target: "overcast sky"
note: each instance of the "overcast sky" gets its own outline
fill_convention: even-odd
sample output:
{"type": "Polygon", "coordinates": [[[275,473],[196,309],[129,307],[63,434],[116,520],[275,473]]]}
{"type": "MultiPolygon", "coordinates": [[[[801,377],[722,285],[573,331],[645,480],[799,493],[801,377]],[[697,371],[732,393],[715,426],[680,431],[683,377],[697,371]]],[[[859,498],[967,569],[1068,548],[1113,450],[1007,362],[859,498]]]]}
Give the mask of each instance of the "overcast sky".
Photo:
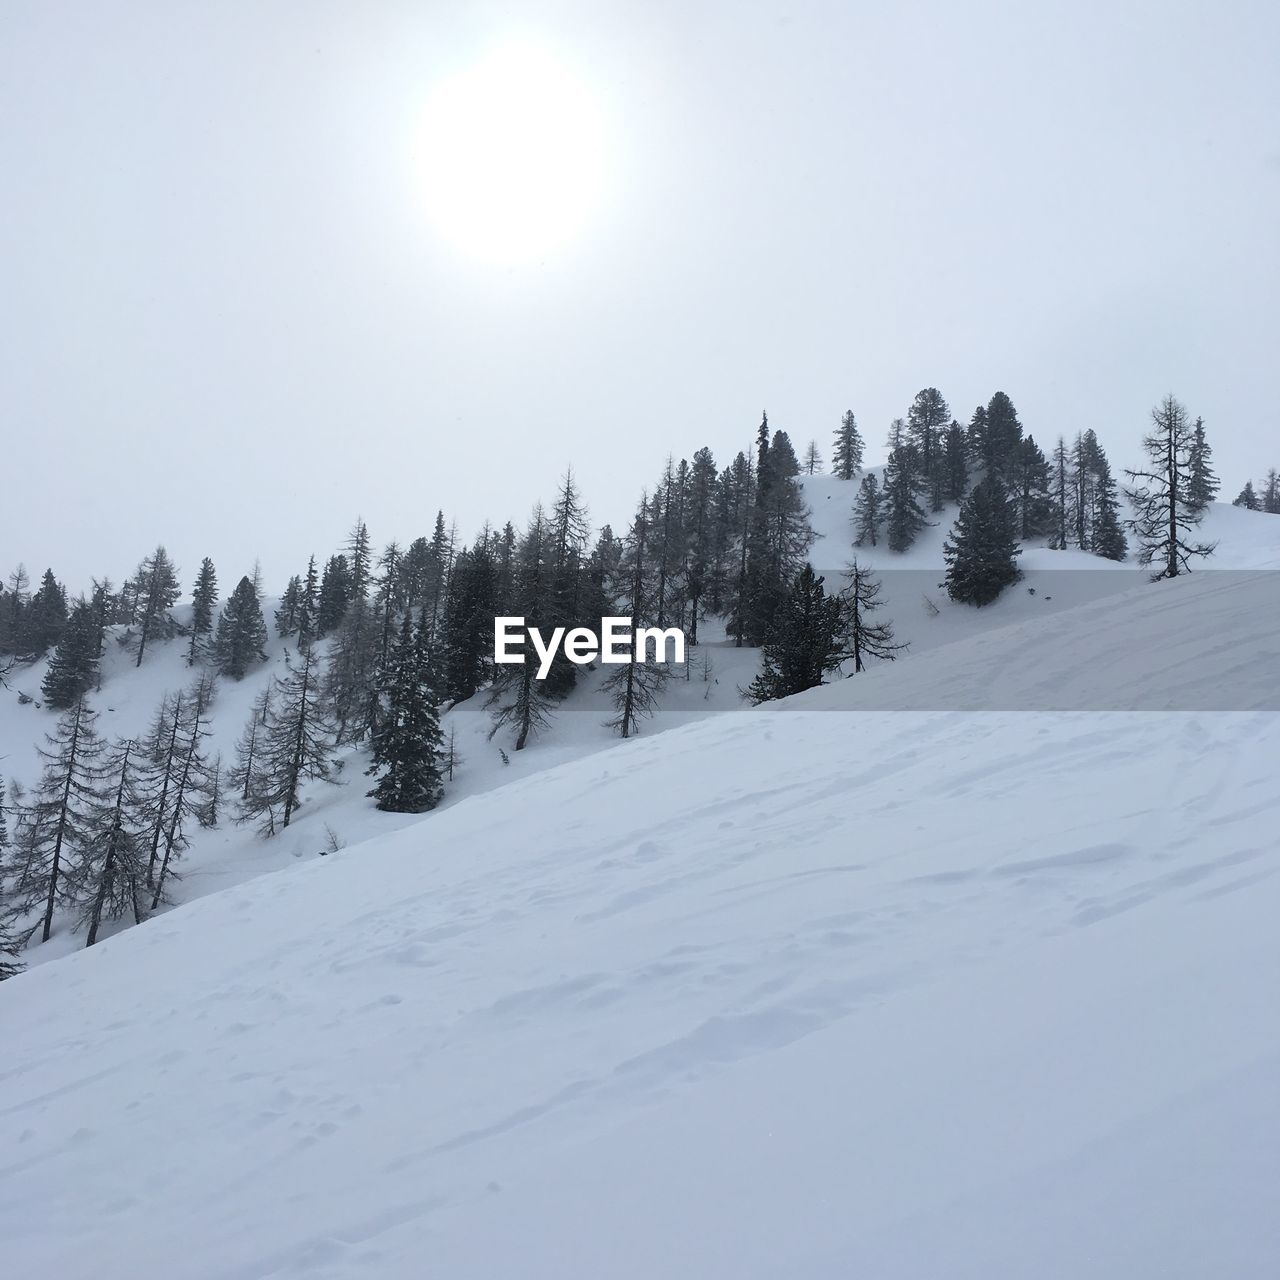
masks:
{"type": "Polygon", "coordinates": [[[261,555],[270,586],[334,549],[359,513],[379,543],[427,533],[440,506],[471,535],[484,519],[520,521],[572,462],[597,520],[621,525],[666,456],[710,444],[721,463],[750,440],[762,408],[801,446],[815,436],[825,451],[842,411],[852,406],[878,460],[887,425],[921,386],[937,385],[962,421],[997,388],[1008,391],[1038,441],[1093,426],[1118,466],[1131,461],[1151,403],[1170,389],[1206,419],[1227,497],[1280,456],[1280,410],[1274,388],[1280,316],[1280,4],[1260,3],[900,3],[452,3],[7,0],[0,9],[0,570],[50,565],[74,586],[101,572],[118,578],[159,540],[170,546],[188,587],[201,554],[212,554],[227,587],[261,555]],[[606,162],[603,197],[581,234],[539,260],[508,266],[476,259],[441,237],[423,207],[421,116],[436,85],[512,41],[535,41],[573,71],[598,105],[606,162]]]}

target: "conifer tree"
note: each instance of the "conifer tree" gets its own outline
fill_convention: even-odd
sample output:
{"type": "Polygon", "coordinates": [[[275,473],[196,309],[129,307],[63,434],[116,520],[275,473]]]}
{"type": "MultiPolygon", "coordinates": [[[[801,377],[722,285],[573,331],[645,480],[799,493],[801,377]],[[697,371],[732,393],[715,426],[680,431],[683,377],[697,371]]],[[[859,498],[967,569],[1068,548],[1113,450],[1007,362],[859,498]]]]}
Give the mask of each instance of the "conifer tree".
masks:
{"type": "MultiPolygon", "coordinates": [[[[157,868],[155,861],[155,844],[148,851],[148,869],[155,875],[150,910],[155,911],[164,899],[167,878],[174,874],[171,868],[172,859],[188,847],[187,829],[191,818],[198,822],[207,802],[209,770],[201,745],[209,737],[199,699],[188,696],[185,702],[189,714],[181,725],[181,738],[176,757],[167,760],[162,768],[168,787],[168,804],[161,816],[163,852],[157,868]]],[[[153,811],[144,805],[143,812],[149,814],[153,811]]]]}
{"type": "Polygon", "coordinates": [[[881,497],[878,482],[874,473],[868,473],[861,481],[854,507],[855,545],[877,546],[879,528],[882,522],[881,497]]]}
{"type": "Polygon", "coordinates": [[[484,540],[478,540],[474,547],[458,554],[449,578],[441,644],[444,696],[453,704],[472,696],[489,680],[492,668],[495,576],[492,556],[484,540]]]}
{"type": "Polygon", "coordinates": [[[1119,514],[1120,505],[1117,485],[1104,452],[1099,445],[1094,451],[1093,458],[1094,472],[1093,507],[1089,550],[1095,554],[1114,561],[1122,561],[1127,557],[1128,545],[1119,514]]]}
{"type": "Polygon", "coordinates": [[[959,502],[963,497],[968,487],[968,465],[966,449],[966,437],[963,429],[958,422],[953,420],[948,428],[945,436],[943,460],[944,482],[944,497],[947,502],[959,502]]]}
{"type": "Polygon", "coordinates": [[[214,654],[218,672],[240,681],[254,665],[266,659],[267,630],[257,589],[250,577],[242,577],[227,601],[219,618],[214,646],[214,654]]]}
{"type": "Polygon", "coordinates": [[[1267,514],[1280,514],[1280,475],[1275,468],[1270,468],[1263,483],[1263,492],[1261,498],[1261,509],[1267,514]]]}
{"type": "Polygon", "coordinates": [[[944,544],[944,554],[947,564],[946,578],[948,594],[954,601],[982,606],[993,602],[1005,588],[1021,577],[1015,561],[1021,550],[1017,542],[1013,512],[1000,482],[987,476],[977,485],[964,502],[950,536],[944,544]]]}
{"type": "Polygon", "coordinates": [[[392,812],[421,813],[436,807],[442,795],[443,740],[430,661],[428,622],[422,619],[415,629],[410,611],[406,610],[390,657],[381,694],[384,701],[372,741],[372,762],[366,773],[379,777],[369,795],[375,798],[379,809],[392,812]]]}
{"type": "MultiPolygon", "coordinates": [[[[598,625],[598,618],[592,619],[584,611],[584,563],[590,530],[588,512],[570,469],[562,478],[541,542],[544,565],[539,571],[537,611],[543,625],[561,625],[569,629],[577,625],[598,625]]],[[[519,615],[528,603],[528,548],[513,547],[506,552],[507,540],[504,532],[502,546],[511,563],[508,599],[521,598],[521,608],[513,608],[513,613],[519,615]]],[[[556,656],[545,683],[545,692],[557,697],[566,695],[576,684],[578,669],[561,651],[556,656]]],[[[669,555],[669,566],[674,574],[680,567],[680,549],[676,544],[678,517],[670,532],[673,542],[669,555]]]]}
{"type": "Polygon", "coordinates": [[[1048,462],[1032,436],[1027,435],[1017,448],[1017,461],[1014,470],[1018,486],[1018,512],[1020,536],[1024,539],[1050,537],[1054,532],[1056,512],[1051,492],[1051,480],[1048,462]]]}
{"type": "Polygon", "coordinates": [[[1068,522],[1070,495],[1069,478],[1070,472],[1066,442],[1060,435],[1052,457],[1051,484],[1053,508],[1054,534],[1051,543],[1052,549],[1065,550],[1068,546],[1068,522]]]}
{"type": "Polygon", "coordinates": [[[20,654],[25,652],[25,617],[30,598],[30,581],[25,565],[19,564],[9,577],[7,590],[4,594],[3,607],[0,611],[0,649],[7,653],[20,654]]]}
{"type": "Polygon", "coordinates": [[[46,569],[38,589],[31,598],[25,621],[24,633],[25,637],[24,650],[32,654],[40,655],[59,642],[67,621],[67,602],[65,590],[57,581],[50,569],[46,569]]]}
{"type": "Polygon", "coordinates": [[[808,444],[805,451],[803,466],[805,474],[811,476],[822,473],[823,467],[823,458],[816,441],[812,439],[808,444]]]}
{"type": "Polygon", "coordinates": [[[267,730],[272,718],[274,686],[274,679],[256,698],[249,718],[236,745],[235,765],[228,771],[227,781],[237,799],[238,822],[253,816],[251,794],[255,781],[261,773],[261,759],[266,747],[267,730]]]}
{"type": "Polygon", "coordinates": [[[889,661],[896,660],[897,654],[908,646],[895,642],[892,624],[887,620],[875,623],[871,616],[884,606],[881,597],[882,585],[870,569],[860,564],[855,557],[848,570],[849,584],[843,594],[842,657],[853,660],[855,673],[864,671],[867,658],[889,661]]]}
{"type": "Polygon", "coordinates": [[[685,527],[685,588],[689,605],[688,643],[692,646],[698,645],[698,629],[703,599],[712,587],[716,555],[716,503],[717,475],[715,461],[710,449],[704,447],[695,452],[689,478],[689,503],[685,527]]]}
{"type": "Polygon", "coordinates": [[[99,636],[93,607],[82,600],[74,606],[57,648],[50,661],[41,687],[47,704],[55,710],[68,710],[96,686],[98,672],[99,636]]]}
{"type": "Polygon", "coordinates": [[[917,393],[908,411],[907,424],[907,440],[913,450],[919,475],[921,492],[928,499],[930,510],[937,512],[943,509],[947,489],[947,477],[944,462],[945,437],[951,418],[950,409],[938,390],[930,386],[917,393]]]}
{"type": "Polygon", "coordinates": [[[142,920],[140,896],[145,859],[145,837],[136,824],[140,805],[136,793],[136,747],[134,741],[127,740],[113,746],[108,752],[102,772],[109,785],[93,835],[79,852],[79,858],[73,873],[80,900],[80,923],[87,928],[85,947],[94,946],[103,919],[114,920],[131,911],[136,923],[142,920]]]}
{"type": "Polygon", "coordinates": [[[96,715],[83,698],[60,718],[53,733],[47,736],[48,747],[38,749],[42,762],[41,778],[31,798],[20,810],[16,841],[20,866],[16,888],[24,905],[42,905],[41,941],[49,941],[56,907],[61,903],[75,903],[75,887],[69,875],[75,858],[91,839],[101,804],[103,744],[96,731],[96,715]]]}
{"type": "MultiPolygon", "coordinates": [[[[510,727],[514,734],[514,750],[523,750],[530,738],[548,725],[551,717],[551,696],[546,682],[537,679],[537,667],[533,653],[527,653],[524,664],[502,664],[495,667],[493,687],[485,705],[494,710],[490,739],[503,727],[510,727]]],[[[535,509],[527,531],[518,550],[515,569],[514,602],[515,616],[524,616],[527,626],[546,630],[549,623],[573,625],[550,616],[553,605],[549,556],[553,549],[540,504],[535,509]]]]}
{"type": "Polygon", "coordinates": [[[214,627],[214,612],[218,598],[218,587],[215,567],[210,558],[205,557],[202,561],[192,592],[192,618],[187,659],[188,666],[195,666],[203,657],[214,627]]]}
{"type": "Polygon", "coordinates": [[[743,644],[748,604],[748,573],[751,532],[757,488],[757,477],[749,455],[741,451],[722,477],[722,503],[726,544],[721,603],[727,606],[730,618],[729,631],[734,637],[736,648],[743,644]]]}
{"type": "Polygon", "coordinates": [[[839,479],[852,480],[863,468],[864,442],[859,430],[852,410],[847,410],[837,430],[832,458],[832,471],[839,479]]]}
{"type": "Polygon", "coordinates": [[[8,899],[6,893],[6,881],[9,874],[9,842],[7,794],[5,780],[0,775],[0,982],[22,971],[24,966],[20,956],[20,945],[14,925],[15,909],[8,899]]]}
{"type": "Polygon", "coordinates": [[[892,451],[884,471],[883,504],[885,516],[886,542],[890,550],[901,553],[909,549],[922,529],[929,523],[919,501],[919,482],[910,448],[904,444],[892,451]]]}
{"type": "Polygon", "coordinates": [[[281,639],[286,639],[295,634],[297,630],[302,607],[303,581],[301,576],[295,574],[290,577],[282,594],[279,607],[275,610],[274,619],[277,634],[281,639]]]}
{"type": "Polygon", "coordinates": [[[1203,418],[1198,417],[1193,427],[1188,459],[1189,474],[1186,492],[1186,504],[1191,515],[1200,516],[1215,499],[1220,487],[1220,482],[1212,466],[1212,450],[1206,439],[1203,418]]]}
{"type": "Polygon", "coordinates": [[[824,684],[826,675],[840,667],[844,654],[842,639],[843,613],[839,597],[826,595],[823,577],[816,575],[810,564],[805,563],[794,579],[790,591],[778,610],[763,648],[760,671],[750,685],[747,695],[753,704],[785,697],[824,684]]]}
{"type": "Polygon", "coordinates": [[[309,557],[307,572],[302,581],[293,631],[299,650],[307,648],[318,635],[319,592],[318,577],[315,555],[309,557]]]}
{"type": "Polygon", "coordinates": [[[1152,581],[1189,571],[1191,557],[1206,557],[1212,553],[1215,545],[1188,540],[1201,515],[1188,506],[1188,497],[1195,433],[1184,407],[1170,394],[1151,411],[1152,429],[1142,440],[1149,467],[1125,472],[1131,482],[1124,494],[1135,514],[1128,523],[1139,542],[1138,560],[1144,566],[1156,565],[1152,581]]]}
{"type": "Polygon", "coordinates": [[[246,806],[250,815],[259,818],[261,833],[269,835],[288,827],[300,801],[301,785],[306,780],[328,780],[331,772],[331,754],[335,740],[334,729],[326,713],[326,703],[321,693],[318,660],[314,647],[303,651],[287,677],[276,681],[275,711],[266,727],[266,739],[246,806]]]}
{"type": "Polygon", "coordinates": [[[179,598],[180,590],[176,570],[163,546],[158,546],[155,551],[141,562],[134,579],[135,613],[140,629],[137,641],[135,666],[141,666],[147,645],[153,637],[171,638],[174,631],[174,623],[169,611],[179,598]]]}
{"type": "Polygon", "coordinates": [[[336,554],[328,560],[322,576],[317,605],[316,638],[322,638],[334,630],[341,622],[346,613],[351,594],[350,575],[345,554],[336,554]]]}
{"type": "Polygon", "coordinates": [[[1257,497],[1252,481],[1246,481],[1245,485],[1239,494],[1233,501],[1233,505],[1251,511],[1257,511],[1261,509],[1261,505],[1257,497]]]}
{"type": "Polygon", "coordinates": [[[626,739],[636,732],[640,720],[653,714],[656,709],[659,692],[670,675],[669,669],[658,660],[662,655],[654,655],[654,660],[635,643],[638,627],[652,623],[649,600],[651,594],[649,569],[647,560],[648,512],[647,496],[643,496],[627,539],[621,568],[627,582],[620,593],[630,624],[633,643],[629,661],[612,666],[603,683],[614,709],[614,716],[606,723],[626,739]]]}

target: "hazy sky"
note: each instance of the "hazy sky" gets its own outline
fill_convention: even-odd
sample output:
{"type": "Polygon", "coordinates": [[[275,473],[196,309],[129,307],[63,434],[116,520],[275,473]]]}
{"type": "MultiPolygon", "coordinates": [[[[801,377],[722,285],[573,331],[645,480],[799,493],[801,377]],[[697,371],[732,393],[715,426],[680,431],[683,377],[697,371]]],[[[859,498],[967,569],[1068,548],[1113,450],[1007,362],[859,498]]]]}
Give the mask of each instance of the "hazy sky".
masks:
{"type": "Polygon", "coordinates": [[[260,553],[270,585],[335,548],[358,513],[379,542],[428,532],[440,506],[470,535],[485,518],[521,520],[572,462],[597,520],[621,525],[666,456],[709,444],[722,462],[750,441],[762,407],[800,446],[815,436],[825,450],[842,411],[852,406],[878,460],[887,425],[921,386],[937,385],[961,419],[1000,388],[1040,441],[1094,426],[1118,466],[1130,461],[1151,403],[1170,389],[1206,420],[1228,496],[1280,456],[1280,406],[1274,391],[1280,323],[1280,4],[1260,3],[749,3],[452,3],[6,0],[0,8],[0,406],[3,422],[0,572],[21,560],[81,585],[90,573],[123,574],[158,540],[170,546],[188,586],[200,555],[212,554],[227,587],[260,553]],[[429,218],[421,119],[438,83],[512,44],[548,50],[591,94],[605,153],[600,203],[581,234],[543,259],[506,266],[459,250],[429,218]]]}

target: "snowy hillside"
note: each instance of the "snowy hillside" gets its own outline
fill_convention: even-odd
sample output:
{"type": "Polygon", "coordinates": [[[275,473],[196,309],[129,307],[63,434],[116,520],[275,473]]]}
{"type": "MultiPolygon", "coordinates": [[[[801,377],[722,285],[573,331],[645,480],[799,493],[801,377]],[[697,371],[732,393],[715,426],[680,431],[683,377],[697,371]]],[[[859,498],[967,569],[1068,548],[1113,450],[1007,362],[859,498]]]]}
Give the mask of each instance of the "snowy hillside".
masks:
{"type": "Polygon", "coordinates": [[[1276,707],[1275,575],[1199,575],[1110,601],[1104,637],[1089,609],[1009,626],[771,708],[721,715],[516,781],[329,857],[220,893],[0,986],[6,1045],[0,1128],[0,1234],[12,1272],[67,1277],[531,1277],[1007,1280],[1270,1276],[1280,1252],[1280,1022],[1274,1017],[1280,916],[1280,719],[1276,707]],[[1055,690],[1062,706],[1095,706],[1102,654],[1121,660],[1148,713],[852,711],[913,701],[936,707],[982,672],[1006,674],[1019,700],[1055,690]],[[1183,688],[1155,675],[1169,658],[1199,679],[1183,688]]]}
{"type": "MultiPolygon", "coordinates": [[[[1140,682],[1146,676],[1110,641],[1110,609],[1120,598],[1136,601],[1129,620],[1144,647],[1162,623],[1142,571],[1079,552],[1027,547],[1021,558],[1025,579],[989,608],[977,609],[951,603],[942,589],[942,545],[956,513],[948,508],[904,556],[881,547],[856,550],[883,578],[886,613],[909,648],[892,670],[843,686],[835,704],[928,709],[959,707],[1115,708],[1152,705],[1140,682]],[[1108,689],[1093,689],[1082,703],[1041,673],[1037,634],[1024,636],[1018,661],[1027,678],[1017,685],[991,664],[981,638],[1009,626],[1034,627],[1067,609],[1091,655],[1091,670],[1114,677],[1108,689]],[[958,641],[970,646],[954,660],[966,662],[964,682],[935,681],[923,658],[958,641]]],[[[297,823],[271,841],[228,821],[214,830],[194,830],[192,848],[181,857],[170,893],[179,905],[271,871],[306,863],[334,846],[353,845],[413,824],[413,817],[377,812],[367,797],[366,751],[348,752],[334,784],[311,784],[297,823]]],[[[519,754],[488,738],[492,722],[481,697],[473,698],[445,716],[460,762],[446,792],[445,807],[620,744],[606,724],[610,711],[597,669],[559,709],[549,729],[519,754]]],[[[646,737],[742,706],[741,693],[759,665],[757,650],[735,648],[712,627],[678,679],[667,685],[658,714],[641,727],[646,737]]],[[[107,736],[142,735],[164,694],[188,686],[195,673],[185,664],[186,641],[153,644],[140,670],[127,650],[111,644],[104,662],[102,692],[93,699],[107,736]]],[[[9,690],[0,690],[0,772],[12,781],[30,784],[39,772],[35,749],[56,718],[37,704],[47,659],[12,673],[9,690]]],[[[1232,576],[1218,571],[1280,567],[1280,521],[1218,503],[1205,515],[1204,533],[1218,544],[1212,570],[1195,573],[1193,590],[1232,576]]],[[[810,557],[836,586],[852,552],[850,515],[857,484],[821,475],[803,480],[816,538],[810,557]]],[[[210,751],[229,761],[254,701],[274,676],[282,674],[290,647],[272,636],[268,661],[242,681],[222,680],[212,709],[210,751]]],[[[42,964],[83,946],[83,937],[60,921],[50,942],[27,949],[27,964],[42,964]]],[[[1274,705],[1255,689],[1243,703],[1217,701],[1211,670],[1190,673],[1204,688],[1200,701],[1179,705],[1215,708],[1274,705]]],[[[1263,599],[1256,612],[1243,605],[1231,622],[1240,638],[1261,630],[1271,601],[1263,599]]],[[[1191,664],[1209,638],[1198,630],[1188,649],[1191,664]]],[[[1202,630],[1215,616],[1187,613],[1202,630]]],[[[1265,575],[1246,590],[1267,592],[1265,575]]]]}

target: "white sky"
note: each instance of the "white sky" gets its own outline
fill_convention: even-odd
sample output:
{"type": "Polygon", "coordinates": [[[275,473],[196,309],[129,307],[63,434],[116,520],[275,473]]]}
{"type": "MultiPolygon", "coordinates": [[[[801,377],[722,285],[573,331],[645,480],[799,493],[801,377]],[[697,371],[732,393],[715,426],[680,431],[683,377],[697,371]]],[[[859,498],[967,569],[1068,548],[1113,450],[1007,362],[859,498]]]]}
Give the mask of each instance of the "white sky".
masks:
{"type": "Polygon", "coordinates": [[[1093,425],[1118,465],[1131,460],[1151,403],[1171,389],[1206,419],[1227,495],[1280,458],[1280,413],[1272,384],[1280,338],[1280,4],[1196,3],[614,3],[96,3],[8,0],[0,17],[0,469],[0,572],[21,560],[81,585],[91,572],[119,576],[163,539],[189,582],[201,554],[212,554],[227,586],[261,554],[270,584],[334,549],[358,513],[379,542],[428,532],[440,505],[471,534],[483,519],[521,519],[572,462],[598,521],[622,523],[666,456],[710,444],[721,462],[749,442],[763,406],[800,446],[816,435],[825,450],[842,411],[852,406],[874,450],[920,386],[938,385],[961,420],[999,387],[1041,442],[1093,425]],[[554,52],[598,97],[610,164],[603,208],[568,249],[523,268],[486,268],[440,241],[425,214],[414,133],[433,86],[503,44],[527,38],[554,52]]]}

